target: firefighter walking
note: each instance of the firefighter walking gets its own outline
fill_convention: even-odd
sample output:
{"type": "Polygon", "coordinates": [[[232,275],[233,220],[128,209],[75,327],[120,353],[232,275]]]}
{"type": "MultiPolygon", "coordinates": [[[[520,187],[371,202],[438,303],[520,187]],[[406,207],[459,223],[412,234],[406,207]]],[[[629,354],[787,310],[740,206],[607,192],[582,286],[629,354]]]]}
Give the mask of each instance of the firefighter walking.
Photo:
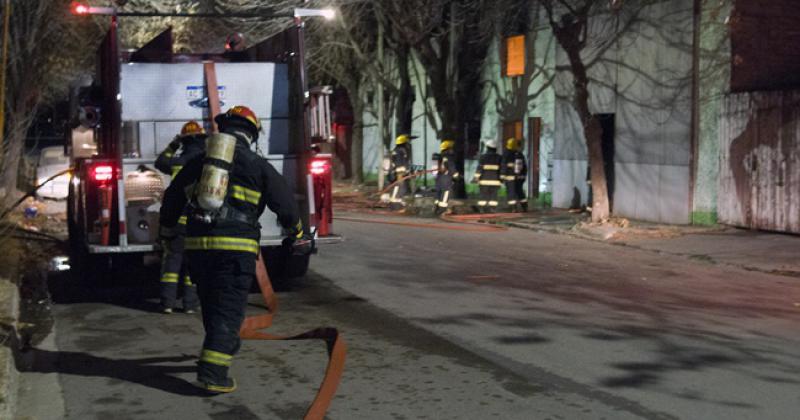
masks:
{"type": "Polygon", "coordinates": [[[435,203],[435,213],[440,214],[445,213],[448,209],[450,200],[452,197],[456,180],[460,177],[456,164],[456,158],[454,149],[455,143],[453,140],[442,140],[440,147],[440,154],[438,162],[436,182],[437,196],[435,203]]]}
{"type": "MultiPolygon", "coordinates": [[[[192,281],[184,260],[184,233],[186,221],[186,216],[182,215],[179,220],[177,235],[173,238],[162,242],[163,251],[160,284],[160,309],[163,313],[170,314],[175,310],[179,288],[182,284],[183,302],[183,309],[185,313],[194,313],[199,307],[199,303],[196,288],[192,281]]],[[[203,154],[205,149],[206,132],[197,121],[190,121],[183,125],[179,135],[160,153],[155,162],[155,167],[160,171],[174,178],[187,162],[203,154]]]]}
{"type": "Polygon", "coordinates": [[[500,173],[502,157],[497,153],[497,141],[493,139],[489,139],[484,142],[486,149],[484,153],[480,156],[479,163],[473,179],[479,186],[479,199],[477,203],[479,211],[483,213],[487,212],[494,213],[498,205],[498,194],[499,190],[502,185],[500,173]]]}
{"type": "Polygon", "coordinates": [[[522,212],[527,212],[528,206],[527,199],[523,187],[527,174],[527,166],[524,155],[521,151],[522,146],[520,139],[510,138],[506,140],[506,149],[503,155],[502,164],[502,172],[506,187],[507,193],[507,203],[511,212],[517,212],[521,208],[522,212]]]}
{"type": "Polygon", "coordinates": [[[251,150],[251,146],[258,138],[261,128],[260,122],[252,110],[243,106],[236,106],[215,118],[221,133],[210,135],[206,154],[189,161],[167,189],[161,213],[162,236],[173,236],[180,216],[188,200],[189,214],[186,230],[186,253],[192,278],[197,284],[200,297],[205,336],[197,370],[197,380],[202,388],[212,393],[233,392],[237,383],[227,375],[233,359],[240,347],[239,331],[244,318],[248,294],[255,275],[260,237],[259,217],[266,207],[275,213],[278,221],[288,234],[285,244],[290,245],[296,240],[303,238],[303,230],[294,196],[286,181],[267,160],[251,150]]]}
{"type": "Polygon", "coordinates": [[[390,209],[395,210],[402,209],[405,205],[404,198],[411,193],[411,179],[402,180],[411,173],[411,159],[412,153],[410,141],[417,137],[406,134],[401,134],[396,138],[395,147],[391,154],[391,164],[390,175],[392,175],[391,182],[398,182],[393,188],[390,198],[390,209]]]}

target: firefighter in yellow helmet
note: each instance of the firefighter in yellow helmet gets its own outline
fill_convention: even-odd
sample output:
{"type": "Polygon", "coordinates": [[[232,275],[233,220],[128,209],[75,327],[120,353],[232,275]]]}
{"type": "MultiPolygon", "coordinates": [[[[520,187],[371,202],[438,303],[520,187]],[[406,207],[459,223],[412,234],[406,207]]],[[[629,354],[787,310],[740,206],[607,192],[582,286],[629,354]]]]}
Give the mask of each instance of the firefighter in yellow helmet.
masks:
{"type": "Polygon", "coordinates": [[[260,123],[253,111],[243,106],[236,106],[215,117],[221,133],[210,135],[207,153],[189,161],[167,189],[160,216],[162,237],[172,235],[185,206],[189,206],[186,234],[186,253],[192,278],[197,284],[206,334],[197,370],[197,379],[201,387],[211,393],[226,393],[236,390],[236,381],[227,374],[233,358],[240,348],[239,330],[244,318],[248,294],[256,271],[256,262],[260,248],[260,234],[259,217],[267,207],[277,215],[277,220],[288,234],[284,244],[291,247],[299,239],[304,239],[303,228],[294,194],[284,178],[268,161],[250,149],[259,137],[260,123]],[[221,197],[217,207],[211,208],[214,196],[221,197]],[[212,179],[227,181],[210,183],[212,179]]]}
{"type": "Polygon", "coordinates": [[[410,179],[403,180],[404,177],[408,177],[411,173],[411,164],[412,151],[410,141],[418,137],[405,134],[400,134],[395,141],[395,147],[391,154],[390,182],[397,184],[392,188],[390,199],[390,208],[394,210],[399,210],[405,206],[404,198],[411,193],[411,183],[410,179]]]}
{"type": "Polygon", "coordinates": [[[487,212],[494,213],[498,205],[498,192],[502,184],[500,174],[502,157],[497,152],[497,139],[488,139],[484,141],[485,149],[484,153],[480,156],[479,163],[472,181],[479,185],[480,195],[477,205],[480,212],[487,212]]]}
{"type": "Polygon", "coordinates": [[[521,151],[522,147],[521,140],[513,138],[509,138],[506,142],[506,149],[503,155],[502,166],[502,176],[506,186],[507,194],[507,203],[511,212],[519,211],[520,207],[526,213],[528,205],[525,193],[523,187],[527,174],[527,166],[525,158],[521,151]]]}
{"type": "MultiPolygon", "coordinates": [[[[184,261],[184,237],[183,232],[186,222],[186,215],[180,217],[177,234],[173,239],[162,241],[163,250],[160,283],[160,310],[166,314],[172,313],[176,306],[178,292],[182,287],[183,293],[183,309],[185,313],[194,313],[199,307],[199,302],[195,285],[191,281],[187,266],[184,261]]],[[[204,154],[207,135],[204,128],[197,121],[189,121],[183,125],[180,133],[158,156],[155,163],[155,167],[162,172],[174,178],[187,162],[196,157],[204,154]]]]}
{"type": "Polygon", "coordinates": [[[450,200],[454,193],[455,182],[459,179],[460,175],[456,166],[456,159],[454,147],[456,143],[452,140],[446,139],[441,142],[437,170],[436,184],[437,196],[435,203],[435,214],[442,214],[448,210],[450,200]]]}

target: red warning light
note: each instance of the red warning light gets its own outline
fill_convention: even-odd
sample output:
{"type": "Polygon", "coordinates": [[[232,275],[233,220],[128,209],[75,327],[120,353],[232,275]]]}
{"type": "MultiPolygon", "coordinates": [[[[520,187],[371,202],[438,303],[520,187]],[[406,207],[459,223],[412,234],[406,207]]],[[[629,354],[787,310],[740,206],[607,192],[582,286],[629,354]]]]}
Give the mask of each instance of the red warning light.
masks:
{"type": "Polygon", "coordinates": [[[72,14],[79,15],[85,15],[90,13],[90,7],[84,4],[82,4],[78,2],[72,2],[71,7],[72,14]]]}
{"type": "Polygon", "coordinates": [[[311,174],[316,175],[322,175],[326,173],[330,170],[330,167],[327,160],[312,160],[310,166],[310,170],[311,174]]]}

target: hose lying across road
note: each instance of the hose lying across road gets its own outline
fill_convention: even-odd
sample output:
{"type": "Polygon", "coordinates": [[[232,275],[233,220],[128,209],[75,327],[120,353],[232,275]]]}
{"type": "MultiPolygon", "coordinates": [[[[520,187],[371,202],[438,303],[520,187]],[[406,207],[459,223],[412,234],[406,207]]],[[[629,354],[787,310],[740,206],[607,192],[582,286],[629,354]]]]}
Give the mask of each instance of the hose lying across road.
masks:
{"type": "Polygon", "coordinates": [[[343,374],[346,352],[346,344],[336,328],[328,327],[319,328],[296,335],[286,336],[277,336],[260,331],[271,326],[278,307],[278,300],[273,291],[262,257],[260,255],[257,262],[257,280],[267,308],[267,314],[246,317],[243,323],[239,334],[242,339],[249,340],[324,340],[326,344],[329,358],[325,375],[315,398],[304,416],[304,420],[323,420],[343,374]]]}
{"type": "MultiPolygon", "coordinates": [[[[419,228],[475,232],[499,232],[508,230],[508,227],[500,225],[487,223],[484,221],[499,220],[508,220],[522,218],[525,214],[515,213],[498,213],[494,214],[488,214],[442,215],[439,219],[449,223],[442,224],[440,223],[424,223],[384,220],[380,219],[336,216],[334,220],[339,220],[360,223],[371,223],[419,228]]],[[[390,212],[377,212],[377,214],[390,215],[397,215],[390,212]]]]}

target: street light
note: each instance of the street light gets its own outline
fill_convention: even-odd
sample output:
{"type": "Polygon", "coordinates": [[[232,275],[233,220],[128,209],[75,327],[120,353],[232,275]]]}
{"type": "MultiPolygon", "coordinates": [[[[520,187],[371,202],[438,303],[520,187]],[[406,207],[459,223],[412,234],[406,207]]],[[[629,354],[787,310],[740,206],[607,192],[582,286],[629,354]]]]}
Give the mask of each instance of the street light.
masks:
{"type": "Polygon", "coordinates": [[[336,14],[335,10],[331,8],[317,9],[298,8],[294,10],[294,18],[309,17],[323,17],[327,20],[331,20],[335,18],[336,14]]]}
{"type": "Polygon", "coordinates": [[[113,7],[95,7],[80,3],[76,1],[77,2],[72,2],[70,7],[73,14],[78,15],[112,15],[116,14],[116,9],[113,7]]]}

